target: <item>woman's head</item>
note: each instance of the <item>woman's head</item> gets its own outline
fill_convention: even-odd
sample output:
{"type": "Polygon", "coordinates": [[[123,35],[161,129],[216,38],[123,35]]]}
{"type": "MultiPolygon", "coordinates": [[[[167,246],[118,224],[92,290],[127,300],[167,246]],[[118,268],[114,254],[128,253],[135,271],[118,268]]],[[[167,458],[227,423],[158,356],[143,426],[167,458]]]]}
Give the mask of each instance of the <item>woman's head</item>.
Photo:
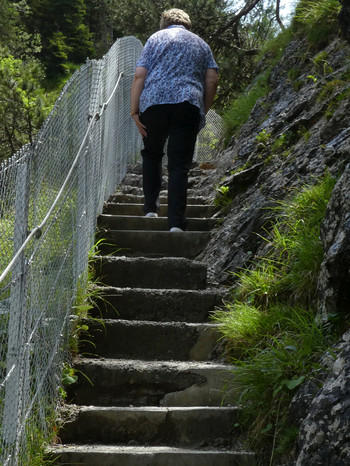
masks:
{"type": "Polygon", "coordinates": [[[180,9],[172,8],[174,9],[167,10],[163,12],[161,17],[160,24],[160,29],[164,29],[172,25],[181,25],[185,27],[186,29],[190,30],[191,28],[191,21],[189,15],[184,11],[180,9]]]}

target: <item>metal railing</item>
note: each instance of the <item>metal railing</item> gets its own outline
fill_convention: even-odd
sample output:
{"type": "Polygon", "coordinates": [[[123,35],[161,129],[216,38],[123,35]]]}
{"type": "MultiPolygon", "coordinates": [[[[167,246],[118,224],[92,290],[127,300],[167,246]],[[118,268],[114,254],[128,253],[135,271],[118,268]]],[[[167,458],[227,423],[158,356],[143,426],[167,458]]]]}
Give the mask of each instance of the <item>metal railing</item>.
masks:
{"type": "MultiPolygon", "coordinates": [[[[139,158],[141,139],[130,116],[130,92],[135,64],[142,50],[142,44],[132,36],[117,40],[102,60],[90,60],[76,72],[64,88],[53,109],[37,136],[33,145],[27,145],[0,166],[0,362],[0,465],[32,465],[35,443],[46,437],[50,428],[50,416],[57,403],[63,365],[67,351],[71,312],[78,288],[86,279],[89,252],[93,246],[97,217],[102,211],[103,205],[124,178],[128,167],[139,158]]],[[[215,112],[208,114],[208,125],[202,131],[197,144],[196,159],[206,161],[214,158],[221,140],[222,125],[215,112]]]]}
{"type": "Polygon", "coordinates": [[[85,278],[89,251],[93,247],[97,215],[102,211],[103,204],[114,191],[125,175],[128,164],[135,162],[141,146],[141,140],[130,117],[130,91],[135,64],[143,45],[133,37],[118,40],[102,60],[89,60],[67,83],[33,145],[24,146],[19,153],[2,164],[0,171],[0,356],[1,360],[0,375],[0,465],[31,465],[35,443],[49,428],[49,415],[57,402],[63,363],[67,349],[70,316],[78,285],[85,278]]]}

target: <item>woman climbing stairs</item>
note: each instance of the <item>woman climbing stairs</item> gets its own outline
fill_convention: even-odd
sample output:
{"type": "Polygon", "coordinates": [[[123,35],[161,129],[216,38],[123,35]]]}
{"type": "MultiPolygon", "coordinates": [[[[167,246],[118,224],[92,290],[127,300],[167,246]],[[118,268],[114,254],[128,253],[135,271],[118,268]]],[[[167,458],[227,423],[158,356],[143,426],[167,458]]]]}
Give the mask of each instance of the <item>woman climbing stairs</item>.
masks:
{"type": "Polygon", "coordinates": [[[139,167],[135,167],[135,172],[127,175],[119,193],[112,197],[99,220],[100,233],[106,240],[94,264],[104,286],[104,294],[110,305],[103,314],[103,321],[95,323],[91,339],[94,345],[93,354],[90,346],[81,344],[81,354],[75,361],[74,368],[88,377],[80,377],[69,395],[72,403],[72,416],[59,433],[62,444],[53,447],[58,465],[117,466],[249,466],[254,464],[254,454],[240,450],[236,407],[222,406],[223,386],[231,368],[218,359],[216,326],[208,321],[209,313],[222,302],[224,291],[208,288],[206,265],[194,260],[210,239],[210,230],[216,225],[215,210],[206,197],[196,195],[196,188],[203,178],[203,170],[195,169],[191,174],[188,204],[189,232],[167,232],[166,199],[163,194],[161,198],[160,218],[144,218],[142,212],[141,178],[139,167]]]}

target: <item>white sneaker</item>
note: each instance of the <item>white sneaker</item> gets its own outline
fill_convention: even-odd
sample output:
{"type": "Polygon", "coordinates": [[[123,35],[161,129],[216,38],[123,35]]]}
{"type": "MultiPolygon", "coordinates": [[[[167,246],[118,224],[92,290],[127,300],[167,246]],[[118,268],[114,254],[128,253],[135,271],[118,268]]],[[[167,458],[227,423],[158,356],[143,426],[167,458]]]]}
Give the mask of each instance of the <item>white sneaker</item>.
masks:
{"type": "Polygon", "coordinates": [[[158,214],[154,212],[148,212],[145,216],[145,217],[150,218],[157,218],[158,216],[158,214]]]}
{"type": "Polygon", "coordinates": [[[172,227],[170,230],[170,232],[183,232],[185,231],[180,228],[176,227],[172,227]]]}

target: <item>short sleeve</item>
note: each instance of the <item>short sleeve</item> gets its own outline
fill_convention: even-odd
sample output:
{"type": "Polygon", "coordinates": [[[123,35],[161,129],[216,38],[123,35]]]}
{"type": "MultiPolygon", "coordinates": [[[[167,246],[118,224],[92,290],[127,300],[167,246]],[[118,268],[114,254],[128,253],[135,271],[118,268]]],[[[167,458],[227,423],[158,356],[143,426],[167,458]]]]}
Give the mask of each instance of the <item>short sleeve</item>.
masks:
{"type": "Polygon", "coordinates": [[[219,71],[219,69],[217,64],[215,60],[211,51],[210,47],[208,45],[207,60],[207,69],[215,69],[218,73],[219,71]]]}
{"type": "Polygon", "coordinates": [[[145,45],[142,51],[139,59],[136,64],[135,68],[139,66],[146,68],[148,70],[150,69],[151,65],[152,50],[153,48],[150,41],[148,40],[145,45]]]}

